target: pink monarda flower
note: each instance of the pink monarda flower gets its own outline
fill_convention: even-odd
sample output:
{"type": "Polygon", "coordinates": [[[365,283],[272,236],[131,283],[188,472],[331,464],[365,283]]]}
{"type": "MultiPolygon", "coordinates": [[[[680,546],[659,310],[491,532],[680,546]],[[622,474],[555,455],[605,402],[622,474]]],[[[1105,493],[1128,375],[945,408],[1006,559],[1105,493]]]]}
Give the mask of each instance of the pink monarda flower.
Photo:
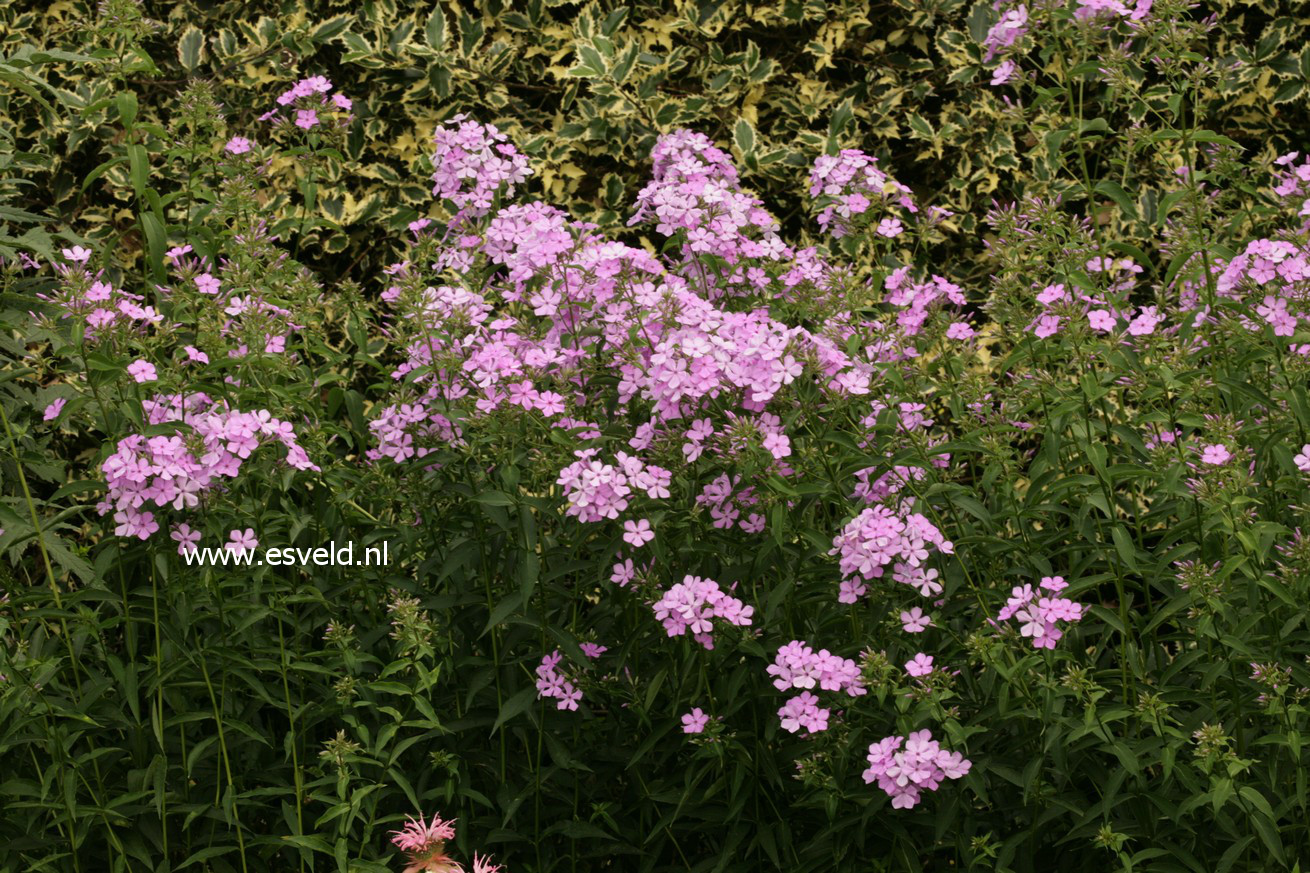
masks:
{"type": "Polygon", "coordinates": [[[498,864],[493,864],[489,856],[480,856],[475,853],[473,859],[473,869],[472,873],[500,873],[502,866],[498,864]]]}
{"type": "Polygon", "coordinates": [[[401,830],[393,831],[392,843],[408,855],[408,864],[403,873],[464,873],[464,868],[452,858],[445,854],[445,842],[455,837],[454,820],[443,821],[436,813],[429,823],[421,816],[416,820],[411,818],[401,830]]]}

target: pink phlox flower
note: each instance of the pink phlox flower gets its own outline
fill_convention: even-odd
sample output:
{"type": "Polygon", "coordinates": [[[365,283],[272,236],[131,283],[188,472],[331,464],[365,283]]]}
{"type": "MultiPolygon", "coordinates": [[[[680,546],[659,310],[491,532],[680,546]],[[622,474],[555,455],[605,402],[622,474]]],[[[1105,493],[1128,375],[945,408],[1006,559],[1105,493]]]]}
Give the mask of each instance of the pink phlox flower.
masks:
{"type": "Polygon", "coordinates": [[[709,716],[702,711],[698,706],[682,716],[681,720],[683,727],[683,732],[687,734],[698,734],[703,732],[709,721],[709,716]]]}
{"type": "Polygon", "coordinates": [[[905,669],[908,674],[913,677],[920,677],[925,676],[933,672],[934,668],[933,661],[933,657],[921,652],[915,655],[913,659],[905,663],[905,669]]]}

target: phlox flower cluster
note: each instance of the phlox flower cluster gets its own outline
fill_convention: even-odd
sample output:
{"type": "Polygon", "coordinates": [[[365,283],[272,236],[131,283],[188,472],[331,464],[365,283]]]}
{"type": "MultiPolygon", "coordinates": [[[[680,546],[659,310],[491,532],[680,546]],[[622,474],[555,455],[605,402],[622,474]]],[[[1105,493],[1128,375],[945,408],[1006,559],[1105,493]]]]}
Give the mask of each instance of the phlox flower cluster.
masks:
{"type": "MultiPolygon", "coordinates": [[[[192,255],[191,245],[172,248],[166,255],[174,281],[171,286],[157,286],[161,294],[177,296],[185,289],[193,298],[192,303],[211,316],[222,345],[215,346],[211,337],[202,345],[213,353],[224,349],[229,359],[244,359],[252,355],[283,355],[291,335],[304,329],[292,311],[269,300],[265,294],[253,289],[237,294],[233,286],[246,283],[239,277],[233,278],[233,264],[224,258],[215,262],[192,255]]],[[[267,223],[260,221],[236,240],[251,251],[268,257],[268,267],[275,270],[287,260],[288,254],[277,249],[267,223]]],[[[194,346],[186,346],[183,365],[210,363],[209,354],[194,346]]]]}
{"type": "Polygon", "coordinates": [[[516,185],[522,184],[532,172],[526,156],[520,153],[495,126],[470,120],[465,114],[458,114],[438,128],[433,140],[435,147],[431,162],[436,169],[433,175],[433,196],[453,202],[462,217],[484,216],[490,209],[496,194],[504,186],[506,195],[512,195],[516,185]]]}
{"type": "MultiPolygon", "coordinates": [[[[382,296],[396,308],[398,332],[407,337],[406,361],[392,376],[410,381],[398,403],[381,406],[375,431],[380,442],[369,457],[422,458],[426,447],[458,440],[457,428],[501,408],[520,407],[562,429],[577,425],[565,414],[574,403],[585,403],[586,365],[615,371],[619,376],[617,402],[620,413],[639,404],[651,428],[733,406],[758,415],[755,424],[766,449],[779,461],[790,453],[790,439],[761,412],[810,368],[837,394],[867,394],[874,366],[845,351],[854,324],[830,318],[816,331],[780,323],[764,308],[735,312],[706,298],[709,291],[735,279],[763,289],[774,280],[746,263],[793,256],[791,250],[770,248],[759,240],[740,240],[737,269],[711,282],[700,263],[667,265],[645,252],[606,239],[551,206],[511,204],[459,224],[452,242],[439,244],[437,260],[459,271],[481,261],[504,268],[484,291],[428,286],[408,261],[387,268],[395,283],[382,296]],[[490,296],[498,291],[506,306],[495,306],[490,296]]],[[[736,175],[725,155],[702,137],[685,131],[662,138],[655,149],[659,183],[700,190],[735,186],[736,175]]],[[[810,249],[780,279],[791,292],[825,282],[826,269],[810,249]]],[[[918,354],[904,351],[898,327],[870,353],[882,361],[918,354]]],[[[456,157],[468,164],[461,179],[477,178],[479,161],[496,159],[493,150],[468,148],[456,157]]],[[[521,178],[492,168],[482,191],[506,191],[521,178]]],[[[438,139],[446,140],[468,125],[444,125],[438,139]]],[[[476,126],[465,135],[487,138],[486,129],[476,126]]],[[[654,209],[654,189],[640,205],[654,209]]],[[[431,261],[416,250],[415,262],[431,261]]],[[[454,193],[454,176],[444,190],[454,193]]]]}
{"type": "Polygon", "coordinates": [[[862,773],[865,783],[877,782],[880,788],[892,798],[892,807],[896,809],[910,809],[920,801],[922,790],[936,791],[944,779],[960,779],[970,771],[972,763],[959,753],[946,751],[931,736],[931,732],[926,729],[904,736],[890,736],[869,746],[867,758],[870,767],[862,773]]]}
{"type": "Polygon", "coordinates": [[[932,553],[953,554],[954,547],[930,521],[920,513],[908,511],[906,503],[899,510],[883,505],[867,508],[849,522],[834,539],[834,547],[828,554],[838,555],[841,572],[846,577],[841,584],[839,602],[854,603],[868,590],[865,581],[883,577],[888,565],[893,565],[894,580],[916,587],[925,597],[941,593],[941,584],[937,582],[938,572],[925,567],[924,563],[932,553]]]}
{"type": "MultiPolygon", "coordinates": [[[[1004,0],[996,0],[992,7],[1000,12],[999,18],[989,29],[981,44],[984,51],[984,63],[990,63],[999,56],[1002,60],[995,69],[990,84],[995,87],[1010,81],[1018,69],[1017,61],[1023,54],[1023,37],[1033,32],[1035,23],[1030,16],[1029,4],[1023,3],[1008,3],[1004,0]]],[[[1073,17],[1080,22],[1106,22],[1125,21],[1130,28],[1135,28],[1150,15],[1155,0],[1078,0],[1073,17]]],[[[1048,5],[1039,3],[1034,5],[1033,11],[1040,11],[1048,5]]]]}
{"type": "Polygon", "coordinates": [[[918,336],[932,312],[948,304],[958,307],[965,307],[967,299],[959,286],[937,275],[924,282],[913,282],[908,267],[901,267],[891,272],[883,284],[886,292],[884,302],[900,308],[896,315],[896,324],[907,337],[918,336]]]}
{"type": "Polygon", "coordinates": [[[984,61],[989,62],[998,55],[1007,53],[1016,46],[1029,29],[1028,7],[1023,2],[1012,6],[1004,6],[998,3],[996,7],[1002,11],[997,21],[989,30],[982,44],[985,51],[984,61]]]}
{"type": "Polygon", "coordinates": [[[653,220],[659,233],[668,237],[684,232],[683,253],[689,260],[699,254],[712,254],[733,263],[742,257],[759,257],[769,251],[779,252],[785,247],[776,236],[777,222],[763,207],[762,201],[740,190],[737,172],[728,155],[703,134],[683,129],[660,137],[652,152],[653,171],[651,180],[638,194],[635,212],[627,224],[634,225],[653,220]]]}
{"type": "Polygon", "coordinates": [[[820,699],[810,691],[816,687],[826,691],[844,691],[848,696],[855,697],[866,694],[867,690],[861,679],[859,666],[853,660],[841,658],[822,648],[816,653],[805,641],[795,640],[779,648],[773,663],[766,668],[769,675],[774,676],[773,684],[780,691],[803,689],[801,693],[790,698],[778,712],[783,728],[794,733],[804,727],[809,734],[827,729],[830,711],[819,705],[820,699]]]}
{"type": "Polygon", "coordinates": [[[244,462],[263,444],[278,442],[286,448],[286,462],[300,470],[319,470],[297,441],[292,424],[274,418],[265,409],[247,413],[230,409],[225,402],[212,400],[202,392],[185,395],[157,396],[142,403],[149,425],[178,423],[190,430],[150,436],[135,433],[119,441],[114,452],[100,465],[108,485],[108,495],[96,506],[101,515],[114,512],[115,535],[147,539],[161,528],[149,506],[183,511],[197,507],[203,495],[238,475],[244,462]]]}
{"type": "MultiPolygon", "coordinates": [[[[583,693],[572,682],[573,677],[565,671],[558,669],[563,656],[558,649],[544,657],[536,669],[538,697],[542,699],[555,699],[559,710],[576,710],[583,693]]],[[[585,643],[581,647],[585,656],[595,658],[607,650],[606,647],[585,643]]]]}
{"type": "Polygon", "coordinates": [[[276,120],[292,124],[307,132],[330,120],[335,115],[340,126],[348,124],[352,117],[349,113],[354,103],[342,93],[332,94],[333,84],[324,76],[312,76],[301,80],[277,97],[278,108],[259,116],[261,121],[276,120]]]}
{"type": "MultiPolygon", "coordinates": [[[[1151,335],[1165,319],[1156,305],[1139,306],[1135,315],[1132,306],[1116,304],[1108,295],[1078,293],[1061,282],[1045,285],[1035,296],[1041,308],[1025,329],[1041,340],[1054,336],[1072,324],[1084,321],[1091,330],[1102,334],[1115,332],[1120,320],[1128,321],[1124,332],[1130,337],[1151,335]]],[[[1107,293],[1119,296],[1125,295],[1136,286],[1135,276],[1143,271],[1131,258],[1114,259],[1100,256],[1088,259],[1084,266],[1089,273],[1103,273],[1108,284],[1107,293]]]]}
{"type": "Polygon", "coordinates": [[[1019,625],[1020,635],[1031,640],[1035,648],[1053,649],[1064,634],[1059,624],[1077,623],[1083,616],[1083,606],[1067,598],[1055,596],[1068,585],[1061,576],[1042,577],[1039,588],[1050,593],[1044,594],[1027,584],[1013,588],[1006,605],[997,616],[999,622],[1014,618],[1019,625]]]}
{"type": "Polygon", "coordinates": [[[905,230],[900,218],[918,211],[908,187],[898,182],[879,167],[877,158],[856,149],[844,149],[837,155],[824,155],[817,157],[810,173],[810,193],[822,207],[817,218],[819,224],[837,238],[850,234],[859,226],[879,218],[875,233],[886,238],[896,237],[905,230]],[[893,204],[906,211],[898,215],[893,209],[893,204]]]}
{"type": "Polygon", "coordinates": [[[597,522],[603,519],[615,519],[628,508],[630,497],[635,489],[643,491],[651,498],[668,497],[672,473],[659,466],[645,463],[640,459],[622,452],[616,454],[617,466],[597,460],[598,449],[583,449],[573,452],[579,460],[562,469],[556,482],[563,487],[566,504],[565,514],[586,522],[597,522]]]}
{"type": "Polygon", "coordinates": [[[1275,336],[1291,338],[1306,315],[1304,307],[1310,295],[1310,259],[1303,248],[1286,240],[1259,239],[1249,243],[1245,250],[1225,263],[1215,282],[1216,294],[1225,297],[1250,300],[1261,299],[1253,308],[1260,321],[1249,323],[1256,330],[1261,322],[1272,327],[1275,336]]]}
{"type": "Polygon", "coordinates": [[[60,321],[67,319],[81,325],[85,342],[89,345],[98,345],[112,338],[120,342],[143,336],[153,327],[161,326],[164,316],[153,307],[144,305],[145,297],[115,287],[103,279],[103,273],[93,274],[83,266],[81,261],[73,260],[70,264],[55,263],[59,278],[59,287],[51,294],[37,293],[37,298],[55,307],[60,321]]]}
{"type": "Polygon", "coordinates": [[[705,485],[695,501],[697,505],[708,509],[714,527],[720,529],[732,528],[734,524],[746,533],[761,533],[766,525],[765,517],[753,509],[760,503],[754,485],[738,489],[742,476],[723,473],[705,485]]]}
{"type": "MultiPolygon", "coordinates": [[[[1281,168],[1276,174],[1274,191],[1277,195],[1299,207],[1298,215],[1302,217],[1310,216],[1310,153],[1303,158],[1298,150],[1280,156],[1275,161],[1275,165],[1281,168]],[[1297,164],[1297,158],[1301,158],[1301,162],[1297,164]]],[[[1310,217],[1299,228],[1303,233],[1310,225],[1310,217]]]]}
{"type": "Polygon", "coordinates": [[[690,631],[693,638],[705,648],[712,650],[714,646],[712,634],[715,619],[737,626],[749,626],[755,609],[722,590],[717,582],[711,579],[686,575],[683,581],[672,586],[652,606],[656,619],[661,621],[669,637],[681,636],[690,631]]]}

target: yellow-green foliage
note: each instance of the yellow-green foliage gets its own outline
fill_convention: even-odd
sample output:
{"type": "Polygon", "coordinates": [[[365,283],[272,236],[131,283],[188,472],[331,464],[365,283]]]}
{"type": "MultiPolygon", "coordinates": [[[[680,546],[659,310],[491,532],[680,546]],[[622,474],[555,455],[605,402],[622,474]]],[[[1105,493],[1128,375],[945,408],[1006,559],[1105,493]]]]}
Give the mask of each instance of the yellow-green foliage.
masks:
{"type": "MultiPolygon", "coordinates": [[[[186,184],[187,164],[210,156],[181,148],[184,91],[192,79],[211,86],[228,122],[205,147],[214,152],[225,135],[263,133],[258,117],[289,84],[305,74],[324,73],[354,99],[359,121],[344,152],[356,169],[345,179],[332,167],[319,182],[321,215],[342,229],[319,240],[347,266],[375,267],[387,253],[377,243],[378,220],[398,229],[418,214],[433,213],[425,154],[434,125],[460,111],[499,125],[532,156],[541,197],[617,233],[648,171],[646,157],[658,132],[691,126],[732,147],[746,181],[793,232],[804,229],[804,168],[822,151],[854,146],[879,155],[925,202],[952,209],[956,273],[976,257],[979,220],[993,201],[1028,195],[1085,196],[1064,166],[1069,109],[1040,97],[1021,115],[1003,99],[1010,89],[990,87],[979,43],[996,16],[989,2],[938,0],[614,3],[501,2],[408,4],[388,0],[145,4],[140,11],[129,1],[10,3],[0,8],[0,79],[12,87],[0,94],[0,173],[32,184],[0,187],[12,205],[3,217],[10,240],[27,231],[39,212],[88,239],[120,241],[122,258],[132,259],[140,248],[130,162],[113,163],[122,135],[112,70],[138,95],[148,175],[167,213],[170,193],[186,184]]],[[[1310,48],[1305,48],[1310,9],[1295,0],[1214,0],[1193,14],[1219,13],[1209,50],[1218,63],[1242,62],[1197,101],[1207,126],[1259,154],[1301,147],[1310,48]]],[[[1074,60],[1037,45],[1028,58],[1038,79],[1066,73],[1074,60]]],[[[1140,105],[1105,109],[1114,130],[1146,116],[1151,83],[1143,80],[1140,105]]],[[[1121,174],[1136,198],[1162,168],[1121,174]]],[[[274,167],[273,183],[290,194],[295,168],[274,167]]],[[[1100,86],[1089,78],[1085,98],[1096,102],[1100,86]]]]}

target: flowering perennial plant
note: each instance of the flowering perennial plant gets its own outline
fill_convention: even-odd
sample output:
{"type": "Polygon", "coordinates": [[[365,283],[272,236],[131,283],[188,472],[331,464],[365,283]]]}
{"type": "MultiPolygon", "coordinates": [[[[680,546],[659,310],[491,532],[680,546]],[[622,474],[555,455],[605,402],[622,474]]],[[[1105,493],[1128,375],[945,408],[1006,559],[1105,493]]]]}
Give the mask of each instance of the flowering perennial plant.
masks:
{"type": "MultiPolygon", "coordinates": [[[[819,70],[839,64],[854,32],[877,77],[932,76],[907,89],[839,76],[848,106],[787,144],[770,141],[781,62],[741,29],[704,51],[724,76],[672,101],[662,78],[695,59],[685,45],[738,13],[709,4],[647,29],[646,10],[433,8],[388,28],[389,6],[307,27],[292,13],[246,29],[186,30],[176,52],[191,81],[176,119],[147,106],[145,44],[131,46],[133,0],[105,0],[112,28],[90,56],[110,85],[35,91],[87,103],[47,189],[91,230],[42,231],[57,210],[0,209],[0,768],[16,801],[0,811],[0,869],[133,869],[138,862],[256,872],[345,864],[369,869],[398,848],[410,873],[499,870],[488,858],[454,849],[454,821],[413,819],[388,836],[376,825],[434,805],[493,835],[516,870],[602,870],[627,854],[657,868],[785,869],[1198,870],[1205,858],[1242,873],[1291,868],[1310,848],[1302,737],[1310,727],[1310,540],[1303,536],[1310,468],[1310,162],[1284,142],[1241,140],[1230,113],[1296,104],[1310,60],[1292,53],[1279,0],[1248,10],[1254,28],[1279,15],[1259,47],[1227,43],[1189,0],[1091,0],[935,9],[892,36],[876,30],[906,11],[828,4],[750,5],[762,31],[785,19],[819,70]],[[411,132],[391,137],[391,163],[362,165],[388,118],[375,93],[298,71],[229,120],[227,75],[195,75],[209,53],[237,63],[247,38],[289,62],[309,42],[330,53],[334,79],[403,55],[432,162],[400,187],[411,132]],[[430,94],[460,79],[494,76],[532,103],[556,85],[510,79],[514,35],[568,30],[577,44],[547,54],[566,97],[551,135],[488,102],[477,120],[430,94]],[[390,566],[189,566],[198,547],[231,559],[262,547],[390,543],[390,566]],[[1249,66],[1278,74],[1277,100],[1260,101],[1249,66]],[[585,151],[612,169],[579,180],[570,161],[585,151]],[[620,165],[638,144],[650,151],[647,179],[620,165]],[[100,166],[70,186],[71,160],[100,166]],[[728,103],[739,114],[691,131],[728,103]],[[886,98],[873,122],[864,92],[886,98]]],[[[8,46],[0,77],[19,80],[69,58],[8,46]]]]}

